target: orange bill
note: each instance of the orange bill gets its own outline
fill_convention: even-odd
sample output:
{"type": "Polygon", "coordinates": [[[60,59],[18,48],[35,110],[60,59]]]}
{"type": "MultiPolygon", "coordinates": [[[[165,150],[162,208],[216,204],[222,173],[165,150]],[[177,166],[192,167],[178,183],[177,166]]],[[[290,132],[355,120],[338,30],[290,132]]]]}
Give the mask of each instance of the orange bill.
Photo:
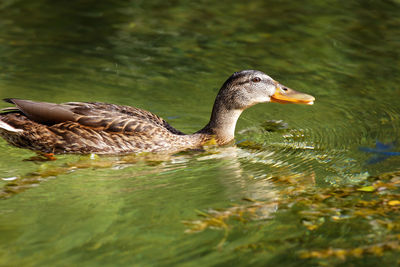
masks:
{"type": "Polygon", "coordinates": [[[315,99],[313,96],[303,93],[294,90],[277,83],[275,94],[271,97],[271,102],[279,103],[284,104],[291,103],[312,105],[314,103],[315,99]]]}

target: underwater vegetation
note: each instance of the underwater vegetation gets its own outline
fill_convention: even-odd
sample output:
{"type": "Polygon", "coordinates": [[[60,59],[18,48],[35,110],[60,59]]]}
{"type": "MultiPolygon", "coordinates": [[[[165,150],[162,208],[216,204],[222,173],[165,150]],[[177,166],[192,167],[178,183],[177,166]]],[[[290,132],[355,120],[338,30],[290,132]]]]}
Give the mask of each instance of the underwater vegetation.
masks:
{"type": "Polygon", "coordinates": [[[217,248],[229,247],[229,243],[233,242],[235,234],[242,229],[256,228],[265,235],[255,242],[243,244],[234,249],[238,251],[249,251],[266,254],[276,252],[282,246],[294,251],[297,258],[305,261],[310,260],[322,266],[333,264],[340,264],[348,260],[356,262],[366,257],[381,257],[387,253],[400,253],[400,171],[371,176],[366,180],[356,185],[321,188],[314,186],[312,180],[303,175],[279,176],[269,178],[279,189],[279,196],[272,201],[259,201],[246,198],[242,202],[225,209],[211,209],[203,211],[198,211],[198,219],[183,221],[187,228],[186,232],[190,234],[202,232],[210,229],[223,231],[224,235],[218,244],[217,248]],[[289,224],[279,224],[279,218],[287,217],[294,219],[289,224]],[[292,242],[302,242],[302,248],[293,248],[292,242]],[[282,232],[281,238],[271,237],[271,232],[277,233],[282,232]],[[275,214],[271,214],[271,206],[275,206],[275,214]],[[291,234],[286,234],[291,228],[295,232],[291,234]]]}

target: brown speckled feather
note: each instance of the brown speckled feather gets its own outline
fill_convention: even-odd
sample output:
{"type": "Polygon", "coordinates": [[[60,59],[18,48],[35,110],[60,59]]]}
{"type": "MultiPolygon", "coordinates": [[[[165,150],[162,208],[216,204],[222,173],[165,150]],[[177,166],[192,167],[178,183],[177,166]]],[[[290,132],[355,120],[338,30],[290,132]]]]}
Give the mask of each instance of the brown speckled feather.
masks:
{"type": "Polygon", "coordinates": [[[72,102],[61,104],[57,104],[38,102],[11,99],[8,101],[16,102],[17,109],[6,109],[6,113],[0,115],[2,121],[15,128],[23,131],[11,134],[7,131],[0,131],[0,135],[15,146],[28,148],[48,153],[109,153],[150,152],[169,150],[179,150],[199,146],[201,141],[207,137],[190,138],[168,124],[165,120],[150,112],[133,107],[102,103],[90,103],[72,102]]]}

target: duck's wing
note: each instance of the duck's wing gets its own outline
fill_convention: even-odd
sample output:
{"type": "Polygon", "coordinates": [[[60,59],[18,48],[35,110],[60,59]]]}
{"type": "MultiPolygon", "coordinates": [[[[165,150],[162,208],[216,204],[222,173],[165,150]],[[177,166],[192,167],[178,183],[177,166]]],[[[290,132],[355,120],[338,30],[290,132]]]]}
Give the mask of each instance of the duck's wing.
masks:
{"type": "Polygon", "coordinates": [[[170,125],[162,118],[148,111],[141,109],[129,106],[118,105],[112,104],[93,102],[84,103],[80,102],[69,102],[62,105],[69,107],[72,112],[76,115],[76,121],[83,125],[101,129],[102,130],[114,132],[122,132],[126,133],[133,132],[146,132],[153,128],[160,129],[164,129],[174,134],[182,135],[184,134],[170,125]]]}
{"type": "Polygon", "coordinates": [[[162,131],[166,130],[174,134],[182,135],[183,133],[170,126],[167,122],[158,116],[150,112],[137,108],[104,103],[94,103],[71,102],[60,104],[51,103],[17,99],[5,99],[5,101],[16,105],[12,108],[6,108],[4,112],[21,112],[31,120],[41,124],[45,124],[53,127],[57,124],[71,121],[85,127],[89,127],[95,130],[126,134],[145,133],[150,134],[158,129],[162,131]]]}
{"type": "Polygon", "coordinates": [[[37,102],[28,100],[16,99],[12,98],[8,98],[3,100],[16,106],[2,109],[3,112],[20,112],[22,113],[31,120],[43,124],[47,124],[49,125],[67,121],[75,121],[75,117],[73,112],[62,105],[44,102],[37,102]]]}

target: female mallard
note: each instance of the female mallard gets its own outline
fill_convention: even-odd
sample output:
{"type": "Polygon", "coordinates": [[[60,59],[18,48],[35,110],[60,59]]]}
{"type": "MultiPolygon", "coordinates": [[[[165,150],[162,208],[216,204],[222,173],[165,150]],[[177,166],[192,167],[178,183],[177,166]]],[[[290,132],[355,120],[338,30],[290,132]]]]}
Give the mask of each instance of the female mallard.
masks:
{"type": "Polygon", "coordinates": [[[303,93],[297,92],[280,84],[262,72],[254,70],[244,70],[233,74],[222,86],[216,98],[209,123],[204,128],[193,134],[186,135],[168,124],[165,120],[150,112],[133,107],[102,103],[92,103],[70,102],[62,104],[57,104],[16,99],[5,99],[6,102],[13,103],[15,107],[5,108],[0,115],[0,135],[11,144],[16,146],[46,153],[92,153],[107,154],[141,152],[177,151],[201,147],[213,138],[220,145],[226,144],[234,140],[234,132],[236,123],[243,110],[258,103],[269,102],[313,104],[314,97],[303,93]]]}

